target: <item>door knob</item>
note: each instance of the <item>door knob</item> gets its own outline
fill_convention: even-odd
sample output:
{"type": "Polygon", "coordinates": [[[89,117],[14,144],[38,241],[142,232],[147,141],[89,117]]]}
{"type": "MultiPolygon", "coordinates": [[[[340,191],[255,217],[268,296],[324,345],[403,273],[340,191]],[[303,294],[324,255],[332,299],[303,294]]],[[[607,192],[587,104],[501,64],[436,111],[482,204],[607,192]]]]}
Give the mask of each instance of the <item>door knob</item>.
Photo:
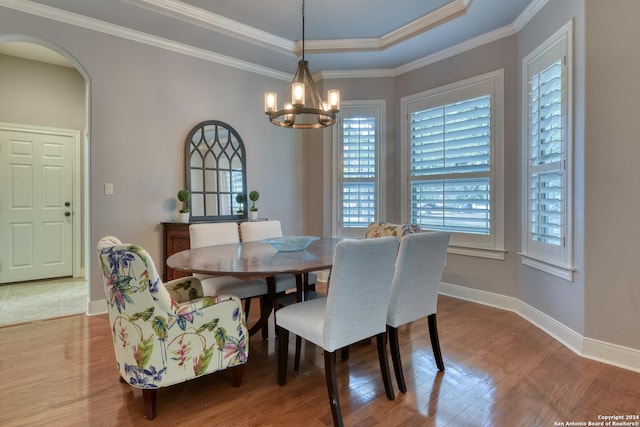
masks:
{"type": "Polygon", "coordinates": [[[67,217],[68,217],[72,214],[69,212],[65,212],[64,216],[65,215],[67,217]]]}
{"type": "Polygon", "coordinates": [[[65,202],[65,206],[68,207],[70,206],[70,202],[65,202]]]}

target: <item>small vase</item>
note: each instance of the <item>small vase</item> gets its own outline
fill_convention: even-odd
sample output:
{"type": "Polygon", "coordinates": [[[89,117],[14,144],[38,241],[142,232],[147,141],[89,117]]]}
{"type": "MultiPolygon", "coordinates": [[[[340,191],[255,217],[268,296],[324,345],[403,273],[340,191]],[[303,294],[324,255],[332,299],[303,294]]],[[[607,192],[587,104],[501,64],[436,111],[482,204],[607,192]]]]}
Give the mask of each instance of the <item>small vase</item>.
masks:
{"type": "Polygon", "coordinates": [[[178,222],[183,223],[189,223],[189,218],[190,214],[187,212],[188,213],[183,213],[179,212],[177,215],[178,222]]]}
{"type": "Polygon", "coordinates": [[[257,221],[258,217],[258,211],[250,211],[249,214],[249,220],[252,221],[257,221]]]}

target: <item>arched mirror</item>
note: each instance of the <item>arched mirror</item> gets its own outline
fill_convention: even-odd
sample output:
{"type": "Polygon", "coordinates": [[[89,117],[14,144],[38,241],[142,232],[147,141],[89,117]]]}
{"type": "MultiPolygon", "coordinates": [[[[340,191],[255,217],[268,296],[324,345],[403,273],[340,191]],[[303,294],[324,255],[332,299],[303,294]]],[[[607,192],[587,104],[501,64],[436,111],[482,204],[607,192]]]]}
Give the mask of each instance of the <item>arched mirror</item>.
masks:
{"type": "Polygon", "coordinates": [[[192,221],[243,219],[247,217],[246,190],[246,161],[244,144],[241,138],[234,128],[224,122],[212,120],[199,123],[189,133],[185,141],[186,177],[187,189],[191,192],[190,207],[192,221]]]}

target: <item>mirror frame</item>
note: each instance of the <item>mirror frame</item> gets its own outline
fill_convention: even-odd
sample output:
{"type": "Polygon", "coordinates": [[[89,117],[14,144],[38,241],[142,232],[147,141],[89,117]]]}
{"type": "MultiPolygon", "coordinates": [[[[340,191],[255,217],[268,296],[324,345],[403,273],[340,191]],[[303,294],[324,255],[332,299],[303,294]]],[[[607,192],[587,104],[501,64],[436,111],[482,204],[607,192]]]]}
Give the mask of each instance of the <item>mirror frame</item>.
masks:
{"type": "Polygon", "coordinates": [[[191,129],[185,141],[185,177],[186,187],[191,193],[189,204],[192,222],[205,221],[243,220],[247,218],[248,212],[246,170],[246,153],[244,143],[237,131],[227,123],[216,120],[208,120],[200,123],[191,129]],[[237,156],[241,159],[242,186],[245,199],[243,206],[243,214],[219,215],[206,215],[212,211],[207,209],[207,200],[214,200],[217,204],[216,212],[220,212],[221,196],[230,195],[230,211],[234,212],[237,208],[235,197],[237,193],[219,190],[219,159],[225,155],[229,161],[229,167],[232,168],[232,159],[237,156]],[[194,193],[192,184],[192,167],[191,163],[194,153],[200,153],[202,160],[203,182],[201,191],[195,191],[196,195],[202,194],[204,212],[200,215],[194,214],[193,205],[194,193]],[[206,127],[212,127],[216,136],[212,144],[207,144],[204,153],[196,148],[206,141],[204,136],[206,127]],[[214,174],[217,188],[213,189],[207,188],[207,182],[205,178],[207,171],[214,174]],[[226,141],[218,141],[218,128],[223,128],[228,132],[230,138],[226,141]],[[213,156],[215,167],[207,168],[205,161],[207,155],[213,156]],[[201,135],[197,143],[193,139],[199,132],[201,135]],[[212,150],[215,146],[218,150],[218,154],[212,150]]]}

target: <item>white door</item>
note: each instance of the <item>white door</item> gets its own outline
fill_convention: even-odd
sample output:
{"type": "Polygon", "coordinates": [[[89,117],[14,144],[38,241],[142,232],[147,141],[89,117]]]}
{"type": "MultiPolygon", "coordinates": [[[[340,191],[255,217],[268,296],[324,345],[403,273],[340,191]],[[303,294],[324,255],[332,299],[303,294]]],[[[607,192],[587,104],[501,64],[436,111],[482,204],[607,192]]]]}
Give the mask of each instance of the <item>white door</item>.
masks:
{"type": "Polygon", "coordinates": [[[6,130],[0,129],[0,283],[69,276],[73,275],[73,167],[74,139],[72,135],[34,131],[6,130]]]}

